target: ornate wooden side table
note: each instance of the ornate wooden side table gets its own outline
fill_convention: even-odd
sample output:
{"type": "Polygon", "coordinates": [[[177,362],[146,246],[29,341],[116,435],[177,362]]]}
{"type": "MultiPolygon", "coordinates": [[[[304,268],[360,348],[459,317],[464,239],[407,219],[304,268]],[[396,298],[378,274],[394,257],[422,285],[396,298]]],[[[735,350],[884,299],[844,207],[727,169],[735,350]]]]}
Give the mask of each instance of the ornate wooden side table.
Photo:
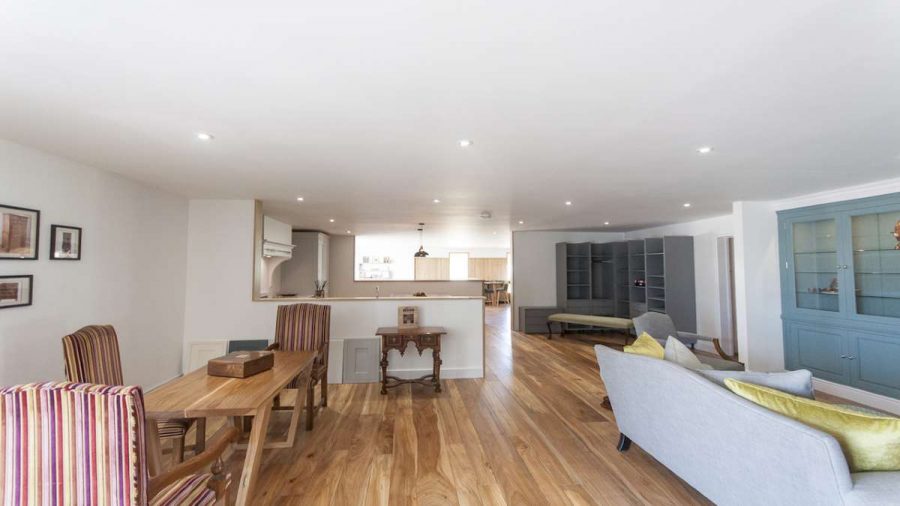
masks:
{"type": "Polygon", "coordinates": [[[403,384],[414,383],[433,386],[436,392],[441,392],[440,377],[440,368],[442,361],[440,357],[441,347],[441,336],[447,333],[443,327],[417,327],[409,328],[387,327],[379,327],[376,332],[382,339],[382,357],[380,363],[382,371],[382,385],[381,394],[387,394],[387,389],[396,387],[403,384]],[[407,380],[392,376],[388,376],[387,372],[388,362],[388,352],[393,349],[399,350],[401,356],[405,354],[409,342],[414,342],[420,356],[426,348],[432,348],[433,364],[433,373],[417,379],[407,380]]]}

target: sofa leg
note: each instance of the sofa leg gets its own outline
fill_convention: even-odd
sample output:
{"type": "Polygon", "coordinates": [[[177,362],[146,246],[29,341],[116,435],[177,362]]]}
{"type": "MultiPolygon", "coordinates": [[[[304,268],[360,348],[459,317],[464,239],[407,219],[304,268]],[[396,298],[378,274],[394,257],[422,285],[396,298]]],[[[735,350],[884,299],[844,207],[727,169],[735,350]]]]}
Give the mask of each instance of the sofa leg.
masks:
{"type": "Polygon", "coordinates": [[[619,441],[616,449],[620,452],[625,452],[629,450],[631,444],[631,440],[625,435],[620,433],[619,441]]]}

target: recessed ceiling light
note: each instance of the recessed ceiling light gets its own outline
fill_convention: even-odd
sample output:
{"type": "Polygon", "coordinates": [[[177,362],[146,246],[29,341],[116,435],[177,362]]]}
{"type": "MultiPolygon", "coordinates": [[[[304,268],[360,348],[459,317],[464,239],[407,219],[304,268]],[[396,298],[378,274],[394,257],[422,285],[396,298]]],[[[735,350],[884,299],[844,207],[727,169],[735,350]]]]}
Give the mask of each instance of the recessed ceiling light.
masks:
{"type": "Polygon", "coordinates": [[[605,221],[604,224],[605,225],[610,225],[610,222],[609,221],[605,221]]]}
{"type": "Polygon", "coordinates": [[[566,206],[570,206],[572,205],[572,201],[566,201],[565,204],[566,206]]]}
{"type": "Polygon", "coordinates": [[[683,204],[683,207],[687,208],[691,207],[691,203],[687,202],[683,204]]]}
{"type": "Polygon", "coordinates": [[[525,222],[523,220],[519,220],[518,223],[520,225],[524,225],[525,222]]]}
{"type": "Polygon", "coordinates": [[[302,197],[297,197],[296,201],[297,200],[299,202],[303,202],[304,200],[304,198],[302,197]]]}
{"type": "Polygon", "coordinates": [[[437,204],[441,202],[439,199],[433,199],[433,203],[437,204]]]}
{"type": "Polygon", "coordinates": [[[204,141],[209,141],[214,139],[214,137],[212,134],[205,132],[198,132],[196,135],[197,139],[204,141]]]}
{"type": "Polygon", "coordinates": [[[459,146],[465,148],[469,147],[473,145],[472,141],[468,139],[463,139],[458,141],[459,146]]]}
{"type": "Polygon", "coordinates": [[[352,233],[351,230],[346,230],[347,235],[348,234],[351,234],[352,233]]]}
{"type": "Polygon", "coordinates": [[[334,223],[335,221],[335,219],[334,218],[330,218],[329,221],[330,223],[334,223]]]}
{"type": "Polygon", "coordinates": [[[497,235],[497,232],[495,231],[492,232],[493,235],[497,235]]]}
{"type": "Polygon", "coordinates": [[[708,154],[712,152],[713,150],[714,149],[710,146],[704,146],[697,148],[697,152],[701,154],[708,154]]]}

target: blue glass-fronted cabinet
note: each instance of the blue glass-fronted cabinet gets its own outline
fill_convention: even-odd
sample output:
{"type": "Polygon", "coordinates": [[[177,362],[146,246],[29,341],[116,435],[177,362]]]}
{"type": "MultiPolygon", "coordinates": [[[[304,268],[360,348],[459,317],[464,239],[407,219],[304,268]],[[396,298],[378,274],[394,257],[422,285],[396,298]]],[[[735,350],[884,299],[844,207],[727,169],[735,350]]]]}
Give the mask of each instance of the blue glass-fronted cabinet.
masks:
{"type": "Polygon", "coordinates": [[[809,368],[816,377],[900,398],[900,247],[900,193],[884,196],[810,207],[779,212],[782,307],[784,326],[785,366],[789,369],[809,368]]]}

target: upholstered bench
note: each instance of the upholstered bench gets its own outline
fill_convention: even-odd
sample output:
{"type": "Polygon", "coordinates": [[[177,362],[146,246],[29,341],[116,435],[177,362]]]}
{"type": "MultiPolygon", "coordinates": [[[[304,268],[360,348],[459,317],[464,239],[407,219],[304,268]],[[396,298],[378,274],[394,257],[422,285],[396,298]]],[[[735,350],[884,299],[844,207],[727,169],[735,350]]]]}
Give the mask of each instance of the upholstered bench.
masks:
{"type": "Polygon", "coordinates": [[[567,313],[556,313],[547,317],[548,339],[552,339],[552,322],[560,323],[560,334],[565,334],[565,323],[585,325],[607,329],[614,329],[628,332],[633,328],[632,319],[615,317],[567,313]]]}

